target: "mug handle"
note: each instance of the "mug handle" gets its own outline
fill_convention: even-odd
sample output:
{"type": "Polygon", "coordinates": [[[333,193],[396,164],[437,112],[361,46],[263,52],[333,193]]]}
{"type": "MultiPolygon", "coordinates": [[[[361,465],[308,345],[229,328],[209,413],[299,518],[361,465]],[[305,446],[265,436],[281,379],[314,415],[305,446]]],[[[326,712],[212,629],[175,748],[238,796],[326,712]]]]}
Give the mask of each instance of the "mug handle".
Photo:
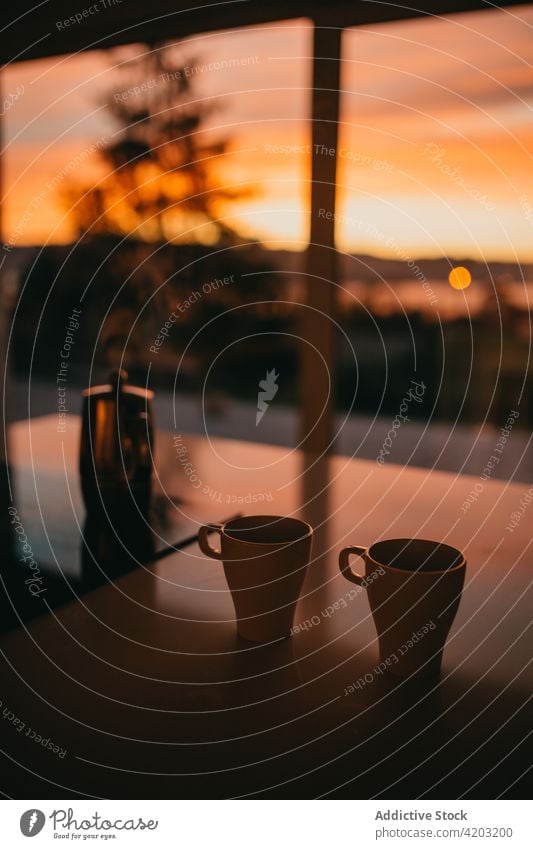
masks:
{"type": "Polygon", "coordinates": [[[366,553],[367,548],[363,546],[352,545],[345,548],[339,553],[339,568],[343,576],[348,580],[360,586],[363,586],[364,577],[354,572],[351,567],[349,561],[352,554],[361,557],[366,553]]]}
{"type": "Polygon", "coordinates": [[[208,537],[211,533],[216,532],[220,535],[222,531],[223,525],[218,523],[210,523],[200,527],[198,535],[198,541],[201,551],[207,556],[218,560],[222,559],[221,549],[214,548],[210,545],[208,537]]]}

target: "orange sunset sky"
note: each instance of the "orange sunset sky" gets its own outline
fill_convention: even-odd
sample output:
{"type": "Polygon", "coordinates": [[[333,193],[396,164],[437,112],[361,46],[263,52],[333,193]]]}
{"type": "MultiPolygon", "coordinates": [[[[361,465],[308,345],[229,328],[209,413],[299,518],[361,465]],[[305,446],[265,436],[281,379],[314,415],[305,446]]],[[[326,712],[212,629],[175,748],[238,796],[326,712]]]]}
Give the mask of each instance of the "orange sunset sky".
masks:
{"type": "MultiPolygon", "coordinates": [[[[338,150],[339,215],[336,240],[340,249],[393,257],[400,247],[414,256],[440,256],[533,261],[533,64],[533,5],[438,19],[425,19],[350,30],[344,33],[340,140],[338,150]]],[[[309,122],[312,30],[303,20],[212,34],[180,43],[185,63],[195,68],[193,98],[216,98],[217,108],[210,119],[210,132],[231,137],[230,152],[215,166],[222,184],[254,186],[255,195],[219,209],[244,234],[262,239],[271,247],[301,250],[305,245],[309,224],[309,122]],[[216,67],[220,61],[237,59],[236,67],[216,67]]],[[[137,47],[26,63],[8,68],[3,74],[4,128],[4,205],[3,239],[18,245],[70,241],[74,232],[60,200],[62,182],[101,174],[97,152],[92,154],[66,178],[55,179],[79,152],[117,130],[99,99],[104,91],[121,91],[121,73],[116,66],[137,47]],[[6,104],[6,97],[19,92],[13,103],[6,104]],[[48,181],[56,182],[52,190],[45,189],[48,181]],[[37,208],[31,204],[36,196],[41,197],[37,208]]]]}

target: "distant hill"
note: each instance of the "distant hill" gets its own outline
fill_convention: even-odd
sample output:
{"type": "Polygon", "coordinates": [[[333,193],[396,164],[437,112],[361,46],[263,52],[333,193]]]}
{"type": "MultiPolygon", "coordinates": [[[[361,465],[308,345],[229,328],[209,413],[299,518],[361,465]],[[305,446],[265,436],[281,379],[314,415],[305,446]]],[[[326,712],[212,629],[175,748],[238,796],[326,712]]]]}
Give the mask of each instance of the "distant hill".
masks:
{"type": "MultiPolygon", "coordinates": [[[[495,262],[485,263],[462,257],[420,258],[414,256],[411,262],[418,267],[428,280],[446,280],[452,266],[465,266],[470,270],[474,279],[479,281],[504,280],[520,282],[524,279],[533,283],[533,265],[508,262],[495,262]]],[[[407,262],[400,259],[377,257],[365,254],[349,255],[339,253],[340,280],[349,280],[358,279],[366,281],[381,277],[388,281],[395,279],[405,280],[412,274],[407,262]]],[[[275,261],[279,268],[294,272],[304,268],[305,260],[305,252],[298,252],[279,250],[265,251],[275,261]]]]}
{"type": "MultiPolygon", "coordinates": [[[[412,257],[412,263],[418,267],[428,280],[446,280],[452,266],[465,265],[471,272],[474,280],[490,282],[494,280],[520,283],[523,279],[533,283],[533,265],[508,262],[495,262],[485,263],[462,257],[420,258],[412,257]]],[[[382,278],[389,282],[393,280],[404,280],[414,275],[406,260],[391,258],[383,258],[364,254],[350,255],[339,253],[339,280],[354,280],[369,281],[382,278]]],[[[294,273],[305,270],[305,251],[271,250],[264,248],[259,243],[247,248],[236,248],[254,259],[283,272],[294,273]]],[[[20,273],[40,250],[38,246],[13,247],[6,255],[3,271],[12,270],[20,273]]],[[[191,253],[198,253],[198,246],[190,246],[191,253]]],[[[188,246],[182,246],[182,250],[187,251],[188,246]]]]}

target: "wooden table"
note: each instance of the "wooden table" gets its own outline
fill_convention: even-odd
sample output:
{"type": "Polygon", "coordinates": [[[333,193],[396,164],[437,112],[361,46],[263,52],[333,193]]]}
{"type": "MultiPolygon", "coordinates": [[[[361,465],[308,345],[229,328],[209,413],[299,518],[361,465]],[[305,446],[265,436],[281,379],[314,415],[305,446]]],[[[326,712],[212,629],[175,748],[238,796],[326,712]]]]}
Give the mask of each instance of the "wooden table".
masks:
{"type": "MultiPolygon", "coordinates": [[[[49,610],[43,594],[43,615],[0,640],[2,792],[17,798],[109,797],[118,798],[318,797],[460,798],[526,797],[530,795],[531,745],[531,502],[514,531],[505,529],[528,487],[486,481],[466,512],[461,509],[480,479],[335,457],[315,463],[296,451],[234,441],[182,436],[194,474],[178,460],[175,434],[159,433],[157,463],[162,490],[182,494],[182,511],[194,518],[196,508],[217,517],[235,512],[296,514],[316,527],[313,557],[297,612],[296,625],[304,624],[291,639],[266,648],[245,644],[236,639],[232,604],[219,563],[203,558],[196,545],[132,572],[63,607],[49,610]],[[345,696],[347,687],[373,669],[378,661],[376,637],[365,594],[349,599],[350,586],[337,571],[338,550],[347,543],[370,543],[380,538],[413,535],[440,539],[464,550],[469,564],[462,602],[446,649],[441,680],[430,684],[402,682],[376,674],[370,683],[345,696]]],[[[43,521],[62,487],[74,488],[79,421],[69,418],[66,434],[56,434],[53,418],[15,425],[11,432],[11,450],[34,466],[36,490],[42,491],[43,521]]]]}

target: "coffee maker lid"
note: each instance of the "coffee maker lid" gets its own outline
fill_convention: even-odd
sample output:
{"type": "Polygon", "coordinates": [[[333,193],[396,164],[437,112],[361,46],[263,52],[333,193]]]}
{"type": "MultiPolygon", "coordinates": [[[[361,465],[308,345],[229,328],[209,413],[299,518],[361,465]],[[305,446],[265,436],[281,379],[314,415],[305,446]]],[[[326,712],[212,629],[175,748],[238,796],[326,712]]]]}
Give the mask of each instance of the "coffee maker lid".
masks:
{"type": "Polygon", "coordinates": [[[88,387],[82,391],[82,396],[93,399],[96,397],[114,397],[118,392],[145,399],[151,399],[155,396],[153,391],[142,387],[133,385],[128,383],[129,376],[127,371],[123,369],[116,369],[109,374],[109,383],[88,387]]]}

